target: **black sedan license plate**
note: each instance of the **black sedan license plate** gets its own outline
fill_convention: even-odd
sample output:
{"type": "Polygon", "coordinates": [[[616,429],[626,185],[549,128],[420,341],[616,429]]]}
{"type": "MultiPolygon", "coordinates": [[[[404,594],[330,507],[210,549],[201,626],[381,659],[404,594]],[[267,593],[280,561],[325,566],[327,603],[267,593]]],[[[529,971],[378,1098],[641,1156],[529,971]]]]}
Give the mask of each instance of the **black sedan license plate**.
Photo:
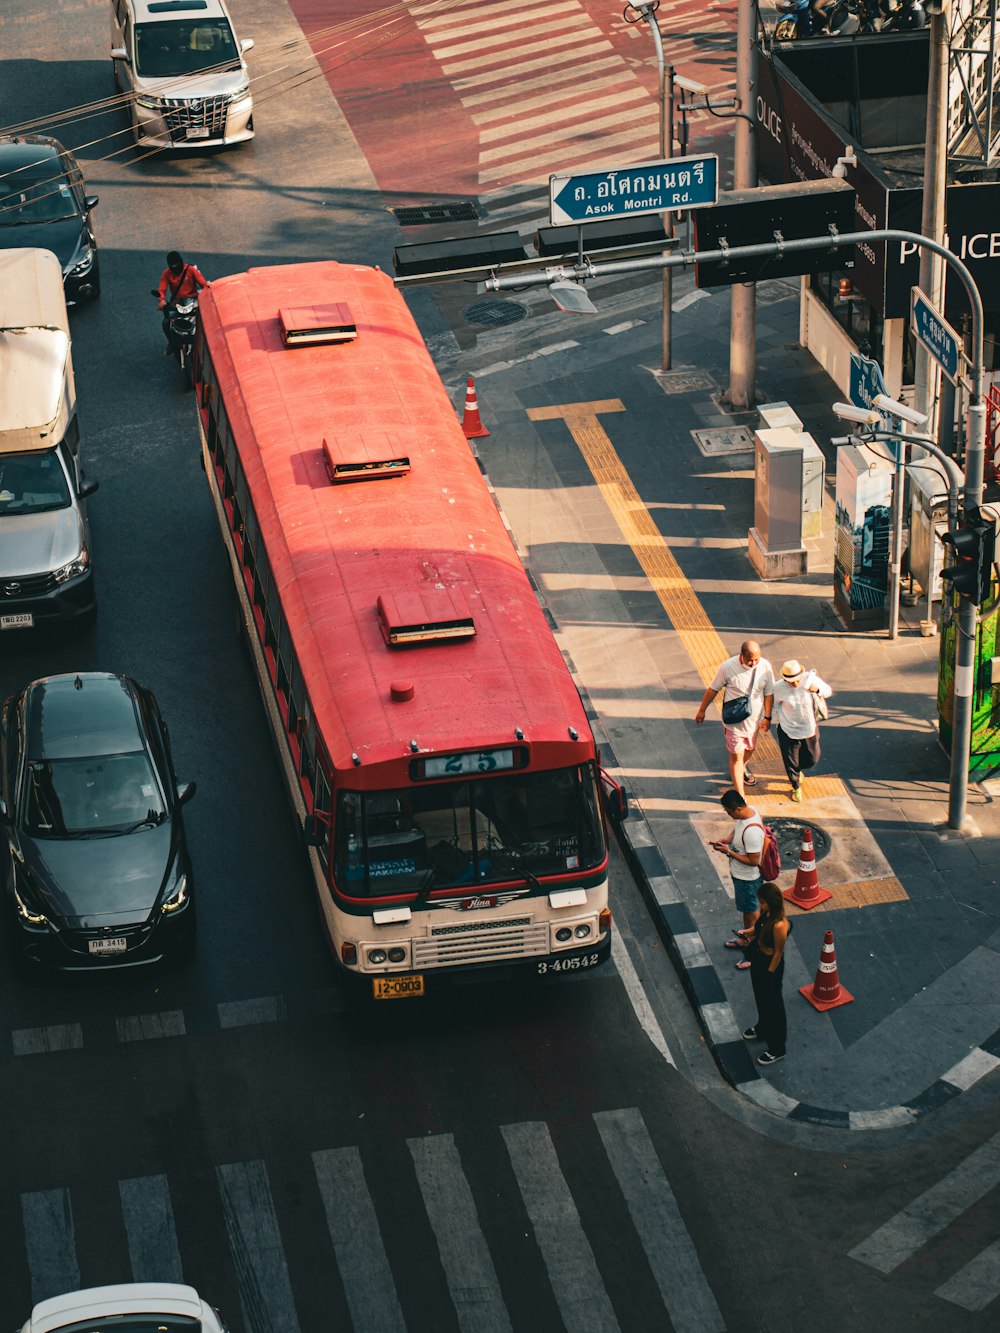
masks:
{"type": "Polygon", "coordinates": [[[372,979],[374,998],[378,1000],[386,1000],[424,996],[424,977],[419,974],[376,977],[372,979]]]}
{"type": "Polygon", "coordinates": [[[105,937],[97,939],[93,939],[88,942],[88,948],[91,955],[112,955],[126,952],[128,940],[124,937],[105,937]]]}

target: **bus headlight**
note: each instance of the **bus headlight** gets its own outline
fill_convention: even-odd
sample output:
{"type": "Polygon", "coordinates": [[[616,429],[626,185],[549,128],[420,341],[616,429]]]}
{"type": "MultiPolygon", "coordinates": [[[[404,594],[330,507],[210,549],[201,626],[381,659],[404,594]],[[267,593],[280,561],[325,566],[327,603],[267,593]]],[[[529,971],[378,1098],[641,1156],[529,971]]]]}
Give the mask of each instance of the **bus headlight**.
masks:
{"type": "Polygon", "coordinates": [[[589,937],[591,933],[591,928],[589,924],[584,923],[577,926],[574,931],[575,938],[584,939],[589,937]]]}
{"type": "Polygon", "coordinates": [[[573,930],[568,926],[558,928],[555,932],[555,937],[558,942],[563,943],[570,941],[573,937],[573,930]]]}
{"type": "Polygon", "coordinates": [[[390,962],[398,963],[405,962],[407,955],[407,949],[397,946],[388,950],[388,958],[390,962]]]}
{"type": "Polygon", "coordinates": [[[368,951],[367,957],[368,961],[371,965],[379,966],[384,964],[387,959],[387,954],[385,949],[381,948],[375,948],[368,951]]]}

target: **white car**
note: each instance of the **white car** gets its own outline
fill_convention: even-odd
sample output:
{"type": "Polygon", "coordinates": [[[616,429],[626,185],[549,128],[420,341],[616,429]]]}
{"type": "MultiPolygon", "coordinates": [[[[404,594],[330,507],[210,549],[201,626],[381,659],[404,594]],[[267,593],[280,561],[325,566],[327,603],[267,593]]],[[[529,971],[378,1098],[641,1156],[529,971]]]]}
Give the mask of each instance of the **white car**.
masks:
{"type": "Polygon", "coordinates": [[[255,45],[251,39],[237,41],[224,0],[111,0],[111,54],[117,88],[131,96],[129,110],[133,140],[137,147],[180,150],[239,143],[253,138],[253,106],[248,69],[242,56],[255,45]]]}
{"type": "Polygon", "coordinates": [[[76,1333],[84,1327],[87,1333],[113,1333],[127,1327],[146,1333],[155,1329],[157,1333],[227,1333],[221,1314],[202,1300],[191,1286],[169,1283],[137,1283],[92,1288],[47,1299],[36,1305],[19,1333],[57,1333],[71,1329],[76,1333]]]}

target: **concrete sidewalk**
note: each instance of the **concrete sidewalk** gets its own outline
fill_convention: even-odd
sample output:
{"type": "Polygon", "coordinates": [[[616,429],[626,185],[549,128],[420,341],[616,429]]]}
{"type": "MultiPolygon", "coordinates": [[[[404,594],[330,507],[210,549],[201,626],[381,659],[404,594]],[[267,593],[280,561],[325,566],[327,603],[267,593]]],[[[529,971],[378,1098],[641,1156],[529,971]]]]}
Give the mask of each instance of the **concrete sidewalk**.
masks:
{"type": "MultiPolygon", "coordinates": [[[[797,343],[797,283],[763,283],[758,311],[758,396],[789,401],[827,455],[827,485],[822,537],[810,542],[810,573],[787,581],[761,583],[745,555],[753,504],[752,453],[703,455],[692,432],[734,425],[711,396],[728,378],[728,300],[724,293],[675,299],[675,373],[655,375],[658,329],[655,308],[613,340],[573,342],[490,365],[485,347],[477,348],[479,402],[494,437],[479,448],[589,704],[610,768],[621,771],[633,801],[622,842],[660,933],[678,965],[720,1068],[740,1092],[778,1115],[832,1126],[865,1129],[903,1125],[957,1095],[1000,1066],[1000,809],[989,783],[969,788],[976,836],[941,836],[947,813],[948,760],[936,740],[937,639],[919,634],[924,605],[904,610],[900,636],[845,630],[832,607],[835,454],[829,436],[841,433],[829,405],[843,395],[797,343]],[[795,910],[784,985],[789,1024],[788,1058],[764,1072],[740,1034],[756,1017],[751,987],[724,943],[738,924],[726,866],[705,844],[731,827],[717,800],[728,783],[718,710],[698,729],[692,717],[716,663],[748,637],[756,637],[776,669],[793,656],[817,670],[835,689],[818,776],[807,776],[803,803],[792,804],[775,743],[759,748],[753,802],[766,820],[786,819],[814,829],[828,853],[818,864],[820,882],[834,898],[808,912],[795,910]],[[854,1001],[819,1014],[797,992],[815,978],[824,931],[834,930],[840,980],[854,1001]],[[524,476],[525,429],[537,432],[529,482],[524,476]]],[[[798,855],[786,849],[781,887],[791,887],[798,855]]]]}

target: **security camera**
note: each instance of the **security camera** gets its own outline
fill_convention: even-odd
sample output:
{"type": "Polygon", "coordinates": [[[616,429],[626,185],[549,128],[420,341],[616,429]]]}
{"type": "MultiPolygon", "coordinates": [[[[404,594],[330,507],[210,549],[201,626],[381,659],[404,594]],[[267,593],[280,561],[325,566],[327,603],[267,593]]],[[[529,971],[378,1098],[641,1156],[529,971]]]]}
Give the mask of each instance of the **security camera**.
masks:
{"type": "Polygon", "coordinates": [[[702,83],[696,80],[686,77],[682,75],[674,74],[673,79],[674,86],[682,90],[695,96],[708,96],[710,90],[702,83]]]}
{"type": "Polygon", "coordinates": [[[857,158],[853,146],[849,146],[845,154],[839,157],[832,169],[831,175],[837,179],[847,179],[847,166],[856,167],[858,164],[857,158]]]}
{"type": "Polygon", "coordinates": [[[854,422],[864,425],[871,426],[879,425],[881,418],[881,414],[875,410],[844,403],[834,403],[832,409],[835,415],[842,420],[854,422]]]}
{"type": "Polygon", "coordinates": [[[927,422],[927,415],[919,412],[914,409],[883,394],[876,394],[873,399],[873,405],[882,412],[899,418],[914,425],[921,426],[927,422]]]}

